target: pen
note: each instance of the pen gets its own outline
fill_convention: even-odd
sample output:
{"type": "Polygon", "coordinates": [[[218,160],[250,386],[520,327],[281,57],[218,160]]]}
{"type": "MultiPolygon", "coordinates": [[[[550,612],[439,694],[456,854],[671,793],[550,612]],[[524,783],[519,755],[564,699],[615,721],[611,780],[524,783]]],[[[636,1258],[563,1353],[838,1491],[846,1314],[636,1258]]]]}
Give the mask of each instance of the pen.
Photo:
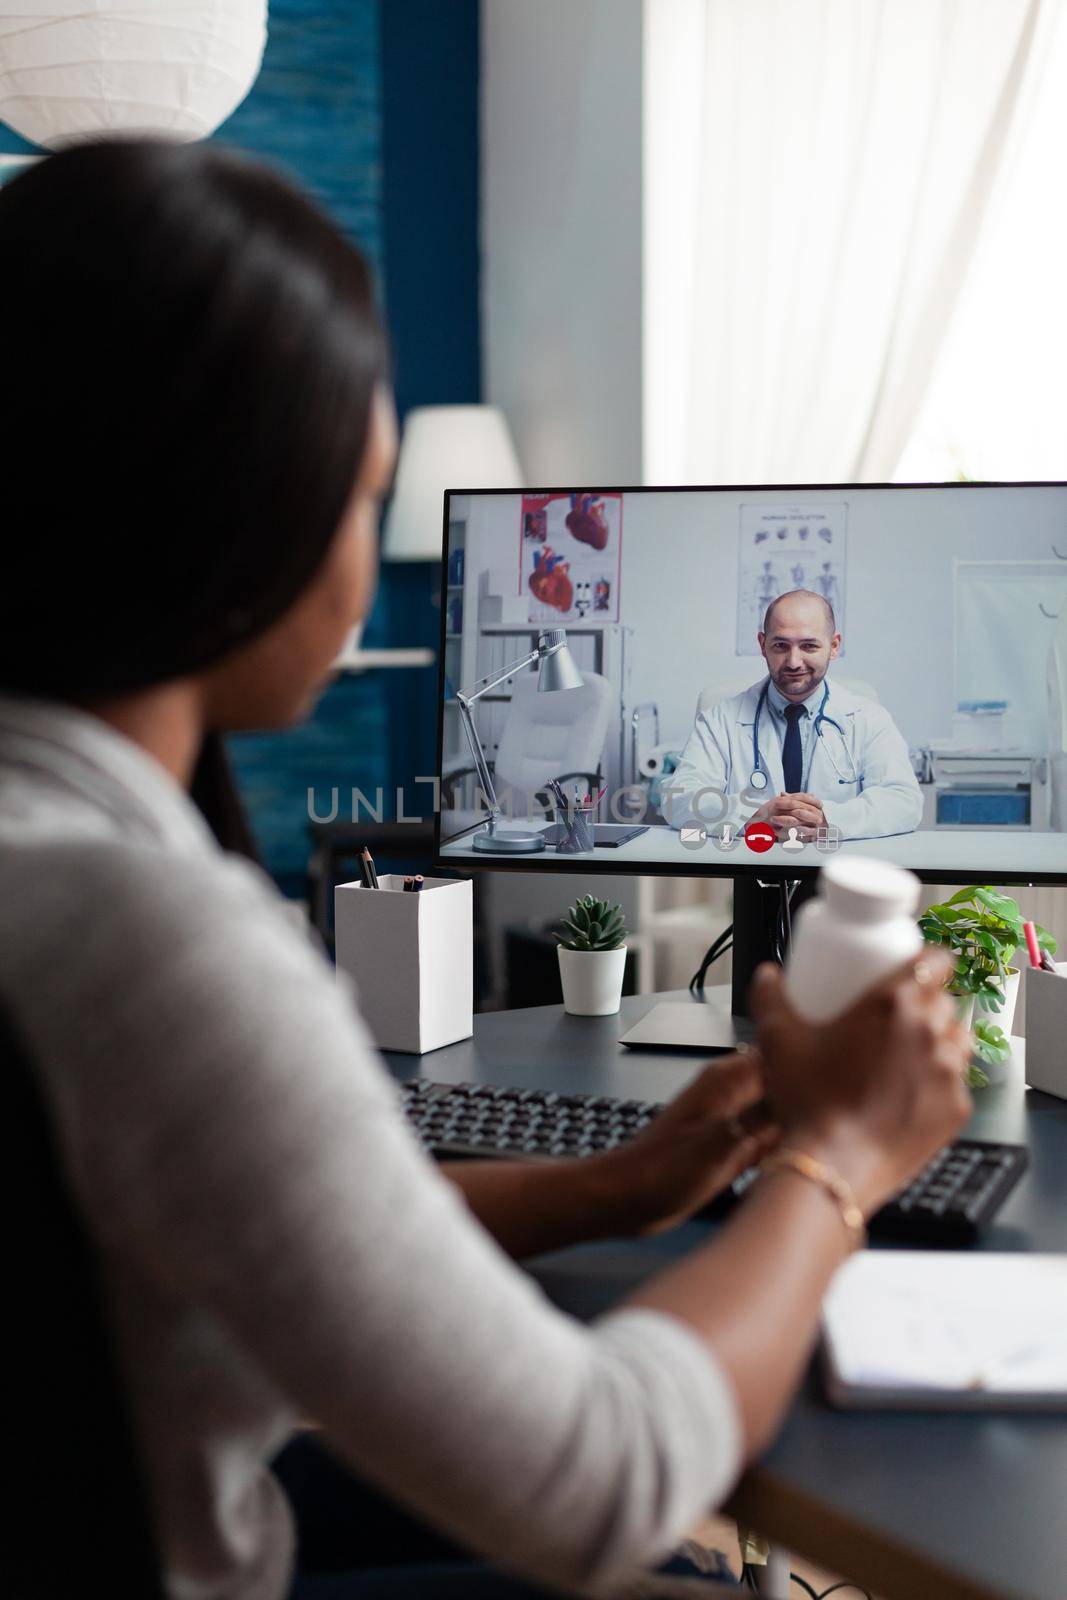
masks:
{"type": "Polygon", "coordinates": [[[364,845],[361,856],[361,862],[365,886],[369,888],[378,889],[380,885],[372,857],[368,847],[364,845]]]}
{"type": "Polygon", "coordinates": [[[1035,924],[1031,921],[1024,924],[1024,930],[1029,954],[1032,966],[1059,976],[1056,968],[1048,952],[1040,947],[1037,936],[1035,924]]]}
{"type": "Polygon", "coordinates": [[[1035,924],[1031,921],[1027,921],[1024,925],[1024,932],[1031,963],[1034,968],[1042,968],[1041,953],[1036,934],[1035,924]]]}

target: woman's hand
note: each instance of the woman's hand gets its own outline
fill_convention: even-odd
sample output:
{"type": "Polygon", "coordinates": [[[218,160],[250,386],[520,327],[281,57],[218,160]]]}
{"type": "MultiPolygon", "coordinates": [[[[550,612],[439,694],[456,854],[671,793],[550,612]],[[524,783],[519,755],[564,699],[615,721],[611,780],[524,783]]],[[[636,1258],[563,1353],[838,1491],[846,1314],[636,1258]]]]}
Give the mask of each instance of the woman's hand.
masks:
{"type": "Polygon", "coordinates": [[[630,1144],[589,1161],[598,1181],[608,1187],[625,1232],[653,1235],[671,1228],[707,1204],[740,1173],[757,1162],[772,1148],[779,1134],[762,1102],[763,1084],[758,1053],[751,1051],[711,1063],[630,1144]]]}
{"type": "Polygon", "coordinates": [[[866,1215],[901,1189],[939,1148],[955,1135],[969,1114],[971,1103],[964,1081],[972,1042],[943,986],[952,964],[944,952],[929,951],[898,969],[832,1022],[814,1025],[801,1019],[788,1000],[781,971],[769,965],[759,968],[751,991],[768,1103],[781,1124],[785,1142],[826,1160],[850,1183],[866,1215]]]}
{"type": "MultiPolygon", "coordinates": [[[[761,968],[753,988],[752,1005],[758,1024],[764,1088],[786,1143],[825,1160],[848,1182],[867,1215],[898,1190],[963,1123],[970,1105],[963,1081],[970,1042],[941,986],[950,965],[932,952],[877,986],[839,1019],[819,1026],[803,1022],[788,1002],[779,972],[761,968]]],[[[749,1457],[766,1447],[810,1357],[826,1286],[854,1244],[837,1203],[823,1188],[787,1171],[755,1184],[750,1195],[712,1240],[645,1284],[625,1303],[661,1311],[685,1321],[706,1341],[733,1385],[749,1457]]]]}

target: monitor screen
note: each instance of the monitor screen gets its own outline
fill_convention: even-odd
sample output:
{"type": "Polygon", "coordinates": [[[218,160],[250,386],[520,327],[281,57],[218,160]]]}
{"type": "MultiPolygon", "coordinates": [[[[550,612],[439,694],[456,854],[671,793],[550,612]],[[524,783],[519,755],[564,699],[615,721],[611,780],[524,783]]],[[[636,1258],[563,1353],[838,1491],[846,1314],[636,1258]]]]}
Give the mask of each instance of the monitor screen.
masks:
{"type": "Polygon", "coordinates": [[[657,488],[451,492],[446,495],[439,723],[439,861],[452,865],[804,877],[835,851],[860,852],[905,865],[930,880],[1067,881],[1067,484],[1041,484],[657,488]]]}

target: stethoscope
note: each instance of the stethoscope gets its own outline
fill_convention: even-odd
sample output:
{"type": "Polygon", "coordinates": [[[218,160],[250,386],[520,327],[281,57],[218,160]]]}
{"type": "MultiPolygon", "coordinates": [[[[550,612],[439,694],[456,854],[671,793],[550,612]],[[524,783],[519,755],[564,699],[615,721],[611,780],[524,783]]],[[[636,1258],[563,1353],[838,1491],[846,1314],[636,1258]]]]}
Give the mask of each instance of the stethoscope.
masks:
{"type": "MultiPolygon", "coordinates": [[[[802,781],[802,787],[806,792],[810,781],[811,769],[816,749],[816,741],[821,741],[839,784],[862,785],[862,778],[857,769],[840,724],[825,712],[829,696],[829,684],[825,684],[822,699],[814,720],[815,739],[811,742],[806,772],[802,781]],[[843,775],[825,739],[824,728],[826,724],[834,728],[839,736],[851,770],[852,776],[843,775]]],[[[760,718],[767,701],[770,684],[769,678],[763,686],[758,699],[753,726],[753,769],[749,779],[749,789],[760,792],[768,788],[769,778],[762,762],[759,744],[759,728],[760,718]]]]}

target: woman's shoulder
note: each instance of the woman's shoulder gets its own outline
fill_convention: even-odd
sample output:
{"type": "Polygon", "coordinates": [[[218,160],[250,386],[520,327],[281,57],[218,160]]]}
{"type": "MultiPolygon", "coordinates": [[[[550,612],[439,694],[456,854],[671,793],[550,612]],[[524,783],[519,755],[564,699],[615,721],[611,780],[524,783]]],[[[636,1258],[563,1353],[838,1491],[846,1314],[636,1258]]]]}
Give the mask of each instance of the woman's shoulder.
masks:
{"type": "Polygon", "coordinates": [[[96,944],[109,930],[162,940],[196,937],[220,925],[244,924],[246,918],[266,918],[277,928],[291,925],[285,903],[263,871],[245,859],[218,850],[178,851],[161,848],[143,837],[87,834],[27,840],[0,853],[0,948],[12,938],[34,942],[79,928],[96,944]]]}
{"type": "Polygon", "coordinates": [[[296,1076],[308,1098],[338,1090],[380,1102],[385,1096],[385,1073],[357,1009],[354,986],[342,982],[265,874],[247,860],[217,851],[180,855],[110,838],[60,841],[18,853],[20,861],[0,863],[0,1003],[8,1008],[49,1080],[79,1103],[116,1103],[131,1126],[156,1126],[176,1093],[203,1109],[244,1094],[259,1121],[294,1088],[293,1065],[312,1063],[314,1069],[296,1076]]]}
{"type": "Polygon", "coordinates": [[[333,973],[297,917],[264,872],[246,859],[215,850],[182,853],[155,848],[141,839],[97,836],[43,839],[0,854],[0,997],[16,1009],[64,1006],[79,1010],[138,992],[186,990],[191,1000],[213,991],[221,1004],[229,995],[235,1005],[253,991],[265,1005],[273,984],[304,987],[321,1000],[337,988],[333,973]]]}

